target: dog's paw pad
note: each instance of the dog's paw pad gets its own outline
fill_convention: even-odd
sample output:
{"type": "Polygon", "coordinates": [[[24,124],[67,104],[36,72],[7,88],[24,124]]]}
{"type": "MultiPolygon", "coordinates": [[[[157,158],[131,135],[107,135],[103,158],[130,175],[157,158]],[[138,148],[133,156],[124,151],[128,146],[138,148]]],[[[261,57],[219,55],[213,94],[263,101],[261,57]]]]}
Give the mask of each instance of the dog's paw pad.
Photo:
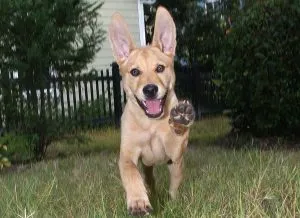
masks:
{"type": "Polygon", "coordinates": [[[146,203],[145,201],[141,200],[137,200],[133,202],[132,202],[130,206],[128,207],[128,211],[130,215],[135,216],[142,216],[149,215],[152,211],[153,210],[150,204],[151,203],[146,203]]]}
{"type": "Polygon", "coordinates": [[[174,122],[178,124],[181,124],[185,126],[192,124],[195,118],[195,111],[193,107],[189,101],[185,100],[184,101],[180,101],[177,106],[174,107],[171,111],[170,115],[170,119],[174,122]]]}

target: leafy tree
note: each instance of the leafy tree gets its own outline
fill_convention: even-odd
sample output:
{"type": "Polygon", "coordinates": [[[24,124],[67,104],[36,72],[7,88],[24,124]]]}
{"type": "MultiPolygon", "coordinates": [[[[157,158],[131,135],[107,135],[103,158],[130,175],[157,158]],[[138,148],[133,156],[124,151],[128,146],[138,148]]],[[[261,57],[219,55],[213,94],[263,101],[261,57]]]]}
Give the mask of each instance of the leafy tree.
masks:
{"type": "Polygon", "coordinates": [[[226,0],[215,3],[214,8],[208,4],[207,5],[205,0],[158,0],[154,6],[148,7],[150,6],[145,7],[147,35],[147,41],[149,44],[152,36],[153,28],[154,16],[156,8],[159,5],[165,6],[171,13],[175,21],[177,29],[177,48],[176,53],[178,61],[183,62],[189,65],[200,64],[211,70],[214,68],[214,58],[219,52],[222,41],[225,35],[226,24],[227,22],[227,17],[235,11],[238,5],[238,1],[234,1],[226,0]]]}
{"type": "Polygon", "coordinates": [[[299,39],[300,31],[300,5],[298,0],[270,0],[266,1],[259,1],[248,8],[236,19],[234,26],[224,41],[222,52],[218,59],[218,68],[221,78],[221,86],[228,105],[232,110],[232,115],[233,127],[238,130],[247,131],[260,135],[265,135],[298,134],[300,129],[300,66],[299,47],[300,43],[299,39]]]}
{"type": "Polygon", "coordinates": [[[29,113],[30,123],[27,127],[26,131],[35,132],[39,137],[37,148],[37,155],[43,154],[49,141],[45,111],[38,109],[39,101],[42,109],[45,103],[44,88],[46,87],[51,76],[58,76],[62,77],[69,74],[81,71],[93,58],[95,54],[101,47],[105,33],[101,28],[99,21],[99,10],[103,3],[99,2],[89,2],[85,0],[0,0],[0,60],[1,78],[0,78],[6,115],[6,124],[18,123],[18,107],[16,102],[12,102],[12,95],[18,95],[19,89],[28,90],[27,95],[27,112],[29,113]],[[12,85],[11,72],[18,72],[18,87],[12,85]],[[40,102],[37,94],[37,90],[40,90],[40,102]]]}
{"type": "Polygon", "coordinates": [[[155,4],[151,6],[146,5],[144,9],[145,11],[146,41],[147,43],[151,43],[154,25],[154,19],[156,8],[161,5],[167,8],[171,13],[175,21],[177,28],[177,60],[182,60],[190,65],[196,63],[208,66],[211,70],[215,65],[214,59],[219,53],[221,44],[224,39],[225,33],[228,33],[240,14],[257,2],[263,2],[267,0],[221,0],[210,3],[206,0],[157,0],[155,4]]]}

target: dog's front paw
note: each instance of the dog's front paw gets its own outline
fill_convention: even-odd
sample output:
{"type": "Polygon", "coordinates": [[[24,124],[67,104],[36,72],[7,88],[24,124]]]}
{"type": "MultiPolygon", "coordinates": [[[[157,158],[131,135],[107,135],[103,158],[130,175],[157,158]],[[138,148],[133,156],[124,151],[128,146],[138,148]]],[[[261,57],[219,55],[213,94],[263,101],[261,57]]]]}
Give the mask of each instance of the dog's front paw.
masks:
{"type": "Polygon", "coordinates": [[[170,124],[174,126],[175,130],[176,131],[174,132],[179,131],[180,127],[189,127],[194,122],[195,118],[195,111],[192,105],[189,101],[185,100],[179,102],[178,105],[173,108],[172,109],[170,113],[170,124]]]}
{"type": "Polygon", "coordinates": [[[152,211],[153,210],[151,205],[149,201],[148,200],[146,201],[142,199],[137,199],[128,202],[128,211],[130,215],[135,216],[140,216],[149,215],[152,211]]]}

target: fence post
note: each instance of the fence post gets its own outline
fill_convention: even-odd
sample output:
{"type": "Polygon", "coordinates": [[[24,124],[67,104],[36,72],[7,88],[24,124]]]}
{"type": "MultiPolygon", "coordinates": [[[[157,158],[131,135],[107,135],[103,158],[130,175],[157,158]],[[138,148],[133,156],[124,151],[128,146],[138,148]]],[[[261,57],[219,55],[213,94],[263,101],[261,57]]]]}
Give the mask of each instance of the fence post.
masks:
{"type": "Polygon", "coordinates": [[[200,79],[199,80],[200,74],[200,73],[195,66],[191,66],[190,69],[190,73],[191,77],[190,78],[191,82],[191,86],[190,88],[192,95],[192,100],[193,104],[196,114],[196,119],[199,120],[200,116],[200,110],[199,105],[200,107],[199,100],[199,94],[198,90],[200,79]]]}
{"type": "Polygon", "coordinates": [[[118,128],[120,125],[120,121],[122,112],[121,95],[121,90],[120,83],[121,79],[119,69],[118,63],[114,62],[112,64],[112,68],[113,86],[114,106],[114,118],[115,124],[118,128]]]}

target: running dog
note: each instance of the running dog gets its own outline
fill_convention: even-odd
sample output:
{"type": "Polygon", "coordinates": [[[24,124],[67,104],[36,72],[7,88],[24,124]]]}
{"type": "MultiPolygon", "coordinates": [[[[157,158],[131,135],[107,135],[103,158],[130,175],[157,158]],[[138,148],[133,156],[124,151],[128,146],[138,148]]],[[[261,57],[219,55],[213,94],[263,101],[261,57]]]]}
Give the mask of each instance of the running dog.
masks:
{"type": "Polygon", "coordinates": [[[187,101],[178,101],[174,89],[175,82],[174,61],[176,42],[176,28],[173,19],[167,10],[163,7],[159,7],[156,14],[154,34],[152,44],[148,46],[137,48],[133,41],[127,25],[122,16],[118,13],[113,14],[109,30],[109,38],[114,56],[119,66],[122,78],[122,84],[127,96],[127,100],[121,120],[121,140],[119,164],[119,168],[122,182],[126,193],[127,207],[131,215],[145,215],[150,213],[152,209],[147,192],[147,185],[152,191],[154,188],[153,166],[160,163],[167,163],[170,174],[170,184],[169,193],[171,198],[175,198],[179,186],[182,181],[183,155],[188,143],[189,129],[195,118],[195,112],[191,104],[187,101]],[[137,165],[139,160],[142,161],[145,177],[145,184],[142,176],[139,171],[137,165]]]}

